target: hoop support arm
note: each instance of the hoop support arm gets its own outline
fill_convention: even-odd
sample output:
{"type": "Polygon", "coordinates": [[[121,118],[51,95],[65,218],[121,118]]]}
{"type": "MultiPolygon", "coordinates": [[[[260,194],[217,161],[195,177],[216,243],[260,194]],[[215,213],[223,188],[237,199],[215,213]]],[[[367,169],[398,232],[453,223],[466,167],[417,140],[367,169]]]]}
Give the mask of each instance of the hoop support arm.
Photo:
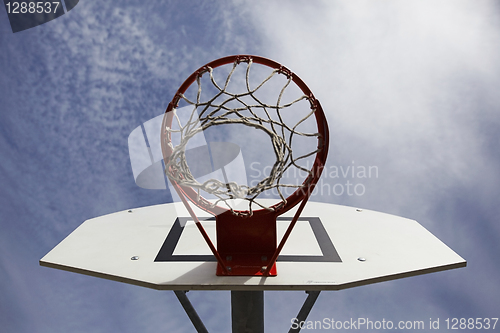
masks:
{"type": "Polygon", "coordinates": [[[268,276],[280,253],[290,234],[302,212],[303,209],[309,198],[312,191],[308,191],[308,192],[302,201],[291,222],[279,244],[268,265],[263,275],[268,276]]]}
{"type": "Polygon", "coordinates": [[[217,261],[222,268],[225,275],[228,275],[228,272],[226,266],[217,250],[216,249],[201,223],[194,212],[176,183],[173,182],[173,186],[176,190],[177,193],[181,199],[184,205],[193,219],[198,229],[202,235],[204,239],[208,245],[211,251],[215,256],[217,261]]]}

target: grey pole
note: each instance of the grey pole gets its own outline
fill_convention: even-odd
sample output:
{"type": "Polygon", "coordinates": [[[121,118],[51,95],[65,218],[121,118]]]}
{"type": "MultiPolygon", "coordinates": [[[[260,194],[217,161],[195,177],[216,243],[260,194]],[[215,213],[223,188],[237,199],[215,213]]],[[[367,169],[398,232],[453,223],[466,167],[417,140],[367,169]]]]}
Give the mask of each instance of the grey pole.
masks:
{"type": "Polygon", "coordinates": [[[264,333],[264,291],[231,291],[231,305],[232,327],[232,333],[264,333]]]}

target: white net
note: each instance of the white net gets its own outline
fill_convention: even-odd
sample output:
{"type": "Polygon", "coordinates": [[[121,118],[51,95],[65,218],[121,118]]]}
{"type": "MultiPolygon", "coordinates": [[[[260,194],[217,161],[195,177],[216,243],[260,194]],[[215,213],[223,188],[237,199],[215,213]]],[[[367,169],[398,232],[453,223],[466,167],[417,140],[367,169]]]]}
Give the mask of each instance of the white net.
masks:
{"type": "MultiPolygon", "coordinates": [[[[197,193],[197,200],[208,194],[216,198],[210,202],[212,206],[223,204],[235,214],[252,215],[255,205],[260,208],[272,210],[281,205],[265,206],[256,200],[260,194],[273,190],[277,195],[282,204],[286,204],[287,190],[297,190],[307,186],[313,176],[310,164],[299,162],[313,158],[318,151],[318,138],[317,125],[309,131],[303,131],[301,125],[308,121],[314,123],[315,104],[293,83],[291,73],[254,64],[250,58],[244,62],[234,62],[226,74],[222,76],[222,85],[217,82],[219,77],[214,73],[217,68],[206,67],[204,72],[199,74],[196,80],[196,91],[189,96],[183,94],[177,95],[178,99],[192,106],[191,115],[182,123],[174,108],[172,124],[165,128],[170,153],[165,162],[166,173],[169,179],[181,186],[193,188],[197,193]],[[214,126],[241,125],[258,130],[265,134],[270,140],[275,161],[270,167],[270,171],[259,180],[250,185],[242,184],[224,179],[211,179],[200,182],[192,175],[186,157],[186,147],[190,139],[214,126]],[[251,71],[252,66],[266,67],[267,73],[252,88],[251,71]],[[246,64],[239,87],[240,91],[235,91],[230,81],[239,79],[235,77],[235,70],[246,64]],[[275,102],[269,104],[263,96],[268,96],[272,81],[279,82],[279,87],[276,91],[275,102]],[[292,149],[298,138],[312,138],[313,144],[305,149],[292,149]],[[284,181],[284,177],[294,167],[303,178],[301,182],[284,181]],[[234,199],[245,200],[248,204],[246,210],[235,210],[229,202],[234,199]],[[287,102],[284,97],[293,85],[300,94],[287,102]],[[300,102],[306,103],[299,108],[293,110],[293,115],[286,113],[300,102]],[[204,89],[212,91],[207,98],[202,92],[202,84],[204,89]],[[209,73],[209,80],[201,80],[203,73],[209,73]],[[205,87],[209,82],[212,87],[205,87]]],[[[248,137],[249,145],[253,138],[248,137]]]]}

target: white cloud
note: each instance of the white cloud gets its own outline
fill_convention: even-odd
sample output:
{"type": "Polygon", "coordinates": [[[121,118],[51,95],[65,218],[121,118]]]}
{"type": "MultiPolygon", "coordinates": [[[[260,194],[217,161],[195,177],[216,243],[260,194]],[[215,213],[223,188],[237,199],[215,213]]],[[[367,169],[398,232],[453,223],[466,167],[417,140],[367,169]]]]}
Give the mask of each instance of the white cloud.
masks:
{"type": "MultiPolygon", "coordinates": [[[[345,164],[354,158],[380,167],[381,181],[394,190],[396,185],[389,178],[411,183],[412,188],[427,182],[427,192],[436,188],[447,188],[452,183],[464,181],[481,165],[474,161],[488,159],[481,147],[486,139],[477,127],[480,119],[488,118],[497,123],[489,101],[479,100],[478,91],[492,98],[499,83],[497,58],[500,52],[499,45],[498,23],[494,19],[494,2],[483,2],[472,5],[470,1],[418,2],[403,2],[338,1],[334,2],[294,2],[292,6],[286,6],[281,2],[274,2],[265,6],[255,6],[251,13],[264,40],[267,55],[285,64],[303,78],[320,100],[328,115],[332,135],[332,152],[328,163],[345,164]]],[[[406,195],[400,204],[408,202],[406,195]]]]}
{"type": "MultiPolygon", "coordinates": [[[[498,155],[492,147],[498,143],[498,108],[500,104],[496,92],[500,84],[499,72],[500,40],[497,3],[490,1],[477,2],[467,1],[404,1],[318,1],[314,2],[275,2],[253,6],[249,13],[263,39],[265,55],[282,63],[301,76],[321,101],[328,117],[331,134],[331,151],[327,165],[376,165],[380,171],[377,179],[362,180],[366,187],[365,196],[319,197],[314,199],[330,202],[337,202],[380,210],[418,219],[466,258],[486,257],[497,246],[492,242],[487,242],[478,230],[499,231],[493,218],[474,218],[478,213],[495,207],[494,198],[498,198],[498,155]],[[476,211],[469,216],[460,216],[458,210],[463,199],[476,211]]],[[[494,307],[495,302],[489,297],[487,306],[475,301],[477,296],[486,297],[489,286],[460,290],[446,279],[453,277],[458,285],[473,283],[473,274],[466,270],[430,276],[348,291],[330,297],[347,303],[344,309],[332,312],[325,307],[312,310],[323,314],[374,313],[364,302],[368,294],[387,287],[385,297],[404,303],[403,294],[421,307],[394,307],[385,303],[380,308],[397,316],[412,314],[457,313],[464,310],[451,300],[456,297],[471,305],[467,309],[474,311],[494,307]],[[434,288],[423,288],[419,294],[401,290],[401,286],[418,287],[425,281],[433,281],[440,285],[449,284],[441,296],[441,310],[432,307],[434,288]],[[457,296],[445,295],[450,293],[461,293],[457,296]]],[[[489,285],[490,277],[498,275],[498,266],[481,266],[483,284],[489,285]]],[[[335,183],[335,178],[323,181],[335,183]]]]}

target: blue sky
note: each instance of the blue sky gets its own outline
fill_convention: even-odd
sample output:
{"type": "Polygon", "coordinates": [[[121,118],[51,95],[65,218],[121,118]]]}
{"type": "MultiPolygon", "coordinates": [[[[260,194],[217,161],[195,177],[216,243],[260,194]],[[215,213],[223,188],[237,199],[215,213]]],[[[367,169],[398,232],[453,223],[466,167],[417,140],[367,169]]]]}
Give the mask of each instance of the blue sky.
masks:
{"type": "MultiPolygon", "coordinates": [[[[2,332],[191,332],[195,331],[172,292],[161,292],[41,267],[37,261],[86,219],[125,209],[169,202],[169,192],[142,189],[135,185],[128,153],[127,138],[134,128],[162,113],[180,84],[194,70],[215,58],[238,53],[256,54],[281,62],[301,76],[322,103],[330,125],[331,147],[327,167],[377,166],[377,178],[323,178],[330,185],[348,180],[364,184],[364,195],[329,195],[320,193],[312,200],[362,207],[415,219],[469,262],[466,268],[334,292],[322,292],[309,317],[312,321],[333,317],[343,320],[361,317],[398,321],[456,317],[472,318],[499,317],[500,287],[498,200],[500,196],[500,94],[500,8],[496,1],[274,1],[166,1],[162,2],[82,0],[71,12],[41,26],[14,34],[9,32],[6,13],[0,9],[0,250],[0,325],[2,332]]],[[[230,332],[229,292],[189,292],[189,296],[210,332],[230,332]]],[[[284,332],[305,298],[304,292],[267,292],[266,296],[266,327],[268,332],[284,332]]]]}

